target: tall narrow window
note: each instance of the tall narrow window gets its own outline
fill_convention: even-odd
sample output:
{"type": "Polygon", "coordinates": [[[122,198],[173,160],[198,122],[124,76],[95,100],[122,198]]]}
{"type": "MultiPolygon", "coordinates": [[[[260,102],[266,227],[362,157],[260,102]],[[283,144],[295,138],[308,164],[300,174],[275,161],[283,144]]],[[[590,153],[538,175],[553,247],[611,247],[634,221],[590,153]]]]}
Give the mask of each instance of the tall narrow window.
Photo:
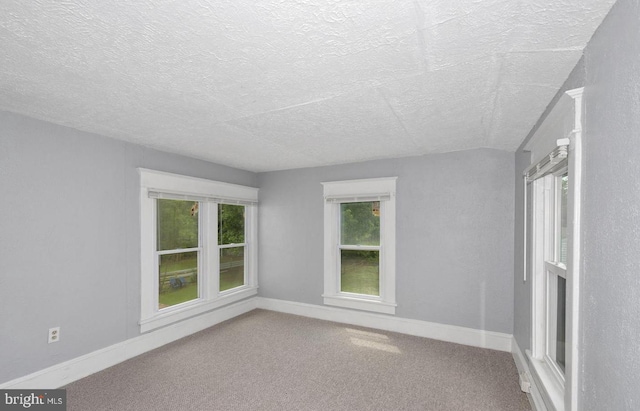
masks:
{"type": "Polygon", "coordinates": [[[532,281],[533,325],[532,364],[537,376],[549,390],[551,398],[556,398],[554,404],[561,405],[559,395],[563,392],[567,379],[570,348],[567,341],[569,321],[568,286],[571,277],[567,267],[569,259],[569,217],[568,200],[572,182],[568,167],[568,151],[566,145],[561,145],[548,156],[553,159],[542,167],[532,168],[526,177],[533,186],[533,212],[532,261],[532,281]],[[549,387],[560,388],[555,391],[549,387]]]}
{"type": "Polygon", "coordinates": [[[323,297],[325,304],[391,314],[395,314],[395,177],[387,178],[331,182],[323,183],[325,198],[325,284],[323,297]]]}
{"type": "Polygon", "coordinates": [[[527,350],[533,393],[538,393],[548,409],[577,411],[580,373],[578,349],[579,298],[580,294],[580,202],[582,166],[582,89],[569,90],[557,101],[524,148],[531,153],[532,163],[524,172],[523,177],[530,191],[525,186],[525,252],[528,257],[524,259],[525,281],[531,281],[531,351],[527,350]],[[526,216],[530,212],[530,221],[526,216]]]}
{"type": "Polygon", "coordinates": [[[544,264],[545,272],[546,293],[544,295],[544,304],[547,309],[546,341],[545,357],[555,371],[564,378],[566,351],[566,322],[567,246],[567,196],[569,180],[568,173],[564,170],[548,176],[537,183],[545,185],[544,195],[548,196],[548,201],[544,201],[550,208],[546,210],[547,220],[543,240],[546,244],[547,254],[544,264]]]}
{"type": "Polygon", "coordinates": [[[245,206],[240,205],[218,204],[218,240],[220,269],[219,288],[221,292],[245,285],[245,206]]]}
{"type": "Polygon", "coordinates": [[[370,202],[344,203],[340,204],[341,223],[340,236],[340,291],[344,292],[376,296],[380,296],[380,201],[370,202]]]}
{"type": "Polygon", "coordinates": [[[199,222],[197,214],[192,210],[197,209],[197,203],[190,201],[185,201],[162,199],[157,199],[157,250],[159,295],[158,300],[158,308],[162,309],[196,299],[198,298],[198,286],[200,245],[199,234],[199,222]]]}

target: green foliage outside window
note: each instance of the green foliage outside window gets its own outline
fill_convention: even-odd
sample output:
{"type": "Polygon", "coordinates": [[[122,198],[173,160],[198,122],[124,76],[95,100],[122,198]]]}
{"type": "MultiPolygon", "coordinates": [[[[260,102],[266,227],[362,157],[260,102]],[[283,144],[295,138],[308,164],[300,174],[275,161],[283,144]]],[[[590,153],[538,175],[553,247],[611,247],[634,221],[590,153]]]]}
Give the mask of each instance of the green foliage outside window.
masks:
{"type": "MultiPolygon", "coordinates": [[[[199,246],[199,234],[198,217],[193,201],[157,199],[157,247],[159,251],[195,248],[199,246]]],[[[189,251],[161,255],[159,261],[159,305],[160,309],[193,300],[198,298],[197,274],[198,270],[198,251],[189,251]]]]}
{"type": "MultiPolygon", "coordinates": [[[[376,246],[380,245],[380,217],[374,213],[374,202],[360,202],[356,203],[344,203],[340,205],[341,219],[341,245],[357,245],[376,246]]],[[[356,258],[361,261],[367,260],[372,262],[378,258],[377,253],[373,253],[365,251],[353,251],[348,254],[353,258],[356,258]]]]}
{"type": "Polygon", "coordinates": [[[157,228],[158,250],[168,250],[190,248],[198,247],[198,215],[191,212],[194,202],[177,200],[157,199],[157,228]]]}
{"type": "Polygon", "coordinates": [[[340,205],[341,217],[341,244],[346,245],[380,245],[380,217],[375,215],[373,211],[374,202],[359,202],[357,203],[344,203],[340,205]]]}
{"type": "MultiPolygon", "coordinates": [[[[358,202],[356,203],[344,203],[340,205],[340,241],[342,245],[380,246],[380,214],[379,202],[358,202]]],[[[340,257],[341,276],[340,285],[340,291],[370,295],[379,295],[379,261],[380,253],[376,250],[341,250],[340,257]]]]}
{"type": "Polygon", "coordinates": [[[245,206],[224,204],[218,204],[218,245],[231,244],[239,244],[244,243],[245,229],[245,206]]]}
{"type": "MultiPolygon", "coordinates": [[[[157,250],[162,251],[195,248],[199,246],[198,203],[193,201],[157,199],[157,250]]],[[[176,252],[161,255],[159,263],[159,305],[160,309],[192,300],[198,298],[198,251],[176,252]]],[[[241,244],[245,242],[245,206],[238,205],[218,204],[218,245],[241,244]]],[[[244,260],[244,246],[220,249],[220,292],[243,285],[245,273],[244,260]]]]}

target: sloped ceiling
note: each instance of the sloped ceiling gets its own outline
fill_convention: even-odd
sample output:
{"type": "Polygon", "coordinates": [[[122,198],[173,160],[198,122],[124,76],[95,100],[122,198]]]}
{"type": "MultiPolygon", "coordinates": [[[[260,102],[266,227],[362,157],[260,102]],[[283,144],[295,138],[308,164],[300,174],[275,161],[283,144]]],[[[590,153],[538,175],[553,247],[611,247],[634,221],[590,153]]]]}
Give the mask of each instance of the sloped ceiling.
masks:
{"type": "Polygon", "coordinates": [[[0,8],[0,109],[140,144],[253,171],[288,169],[486,147],[515,151],[579,59],[586,44],[615,0],[116,0],[2,0],[0,8]]]}

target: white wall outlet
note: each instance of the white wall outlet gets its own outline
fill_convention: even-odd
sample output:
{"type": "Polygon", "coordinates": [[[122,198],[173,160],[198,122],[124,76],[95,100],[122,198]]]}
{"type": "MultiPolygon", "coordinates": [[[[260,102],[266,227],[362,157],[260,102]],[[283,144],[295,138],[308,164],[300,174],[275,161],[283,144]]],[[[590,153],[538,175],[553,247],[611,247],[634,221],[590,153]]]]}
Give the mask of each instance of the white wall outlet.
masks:
{"type": "Polygon", "coordinates": [[[48,339],[48,343],[51,343],[58,342],[60,338],[60,327],[49,328],[48,339]]]}

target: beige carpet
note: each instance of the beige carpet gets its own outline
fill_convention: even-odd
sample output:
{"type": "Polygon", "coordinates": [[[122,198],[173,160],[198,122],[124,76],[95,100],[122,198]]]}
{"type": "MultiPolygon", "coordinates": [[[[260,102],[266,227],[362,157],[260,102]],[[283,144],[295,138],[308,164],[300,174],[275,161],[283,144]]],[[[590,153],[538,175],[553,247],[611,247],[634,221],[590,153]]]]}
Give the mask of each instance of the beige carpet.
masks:
{"type": "Polygon", "coordinates": [[[67,385],[68,411],[123,410],[353,410],[506,410],[510,411],[531,410],[526,395],[519,390],[517,372],[511,354],[382,331],[351,326],[262,310],[256,310],[67,385]]]}

